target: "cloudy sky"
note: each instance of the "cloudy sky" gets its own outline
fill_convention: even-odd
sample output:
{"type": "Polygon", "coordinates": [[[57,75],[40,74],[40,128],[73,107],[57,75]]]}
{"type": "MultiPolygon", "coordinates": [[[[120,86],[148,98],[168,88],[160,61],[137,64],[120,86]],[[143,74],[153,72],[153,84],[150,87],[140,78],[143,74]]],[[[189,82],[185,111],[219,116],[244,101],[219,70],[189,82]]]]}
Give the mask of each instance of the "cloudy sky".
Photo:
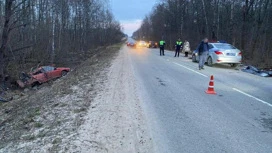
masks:
{"type": "Polygon", "coordinates": [[[148,14],[150,13],[153,7],[158,0],[110,0],[112,10],[115,17],[121,23],[123,28],[124,28],[124,33],[128,34],[130,37],[134,31],[135,31],[140,27],[142,19],[148,14]]]}

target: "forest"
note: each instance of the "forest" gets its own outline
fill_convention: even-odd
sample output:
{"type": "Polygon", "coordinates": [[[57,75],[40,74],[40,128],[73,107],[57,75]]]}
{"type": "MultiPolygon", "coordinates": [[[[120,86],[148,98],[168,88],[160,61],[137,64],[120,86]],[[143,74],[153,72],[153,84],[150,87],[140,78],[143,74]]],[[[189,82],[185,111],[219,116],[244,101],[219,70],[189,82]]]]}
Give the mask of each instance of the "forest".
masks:
{"type": "Polygon", "coordinates": [[[30,65],[34,67],[37,63],[46,64],[55,64],[65,58],[69,58],[78,54],[84,54],[84,53],[100,46],[104,46],[119,42],[123,36],[122,29],[119,23],[115,20],[113,15],[109,8],[107,0],[1,0],[0,3],[0,78],[3,79],[8,75],[14,75],[30,65]]]}
{"type": "Polygon", "coordinates": [[[270,42],[272,38],[272,0],[162,0],[154,6],[153,11],[145,17],[141,26],[132,36],[139,39],[159,41],[161,39],[165,40],[168,48],[173,49],[176,40],[180,37],[183,41],[188,40],[191,44],[191,49],[194,50],[203,38],[207,37],[212,41],[216,41],[223,40],[235,46],[241,50],[243,54],[243,62],[246,64],[251,64],[260,67],[272,67],[272,43],[270,42]]]}

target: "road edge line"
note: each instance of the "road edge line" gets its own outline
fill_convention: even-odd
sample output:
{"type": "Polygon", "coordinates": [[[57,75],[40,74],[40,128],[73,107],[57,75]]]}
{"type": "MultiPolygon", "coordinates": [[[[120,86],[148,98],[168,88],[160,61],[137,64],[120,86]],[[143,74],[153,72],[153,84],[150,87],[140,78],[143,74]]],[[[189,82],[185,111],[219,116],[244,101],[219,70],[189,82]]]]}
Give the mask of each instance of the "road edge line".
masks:
{"type": "Polygon", "coordinates": [[[258,101],[271,107],[272,107],[272,104],[269,103],[265,101],[253,96],[242,91],[238,89],[234,88],[231,88],[234,90],[244,95],[254,99],[258,101]]]}
{"type": "Polygon", "coordinates": [[[175,62],[173,62],[173,63],[186,69],[196,73],[204,77],[208,78],[209,77],[205,75],[192,69],[187,67],[175,62]]]}

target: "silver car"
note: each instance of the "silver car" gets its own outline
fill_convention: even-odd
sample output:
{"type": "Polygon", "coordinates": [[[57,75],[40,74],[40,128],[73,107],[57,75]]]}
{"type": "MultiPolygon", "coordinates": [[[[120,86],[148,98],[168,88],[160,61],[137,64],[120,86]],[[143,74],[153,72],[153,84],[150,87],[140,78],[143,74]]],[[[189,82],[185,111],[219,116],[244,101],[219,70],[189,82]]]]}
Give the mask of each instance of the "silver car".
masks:
{"type": "MultiPolygon", "coordinates": [[[[233,67],[235,67],[239,64],[241,63],[242,57],[242,52],[238,49],[231,45],[226,43],[209,43],[209,53],[206,61],[208,66],[212,66],[214,64],[220,63],[229,64],[233,67]]],[[[198,52],[199,51],[195,50],[192,55],[192,61],[194,62],[198,62],[199,60],[198,52]]]]}

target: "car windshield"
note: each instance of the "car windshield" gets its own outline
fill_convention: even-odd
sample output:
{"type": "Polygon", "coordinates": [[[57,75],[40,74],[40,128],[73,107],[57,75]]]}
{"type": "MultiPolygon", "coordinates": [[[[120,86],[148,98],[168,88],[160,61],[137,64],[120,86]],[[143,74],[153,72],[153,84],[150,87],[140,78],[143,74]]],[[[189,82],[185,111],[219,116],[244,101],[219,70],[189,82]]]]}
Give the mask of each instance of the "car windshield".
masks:
{"type": "Polygon", "coordinates": [[[223,49],[237,49],[235,47],[229,44],[213,44],[216,48],[223,49]]]}
{"type": "Polygon", "coordinates": [[[50,66],[45,66],[43,67],[42,67],[45,72],[53,71],[54,69],[54,67],[50,66]]]}

